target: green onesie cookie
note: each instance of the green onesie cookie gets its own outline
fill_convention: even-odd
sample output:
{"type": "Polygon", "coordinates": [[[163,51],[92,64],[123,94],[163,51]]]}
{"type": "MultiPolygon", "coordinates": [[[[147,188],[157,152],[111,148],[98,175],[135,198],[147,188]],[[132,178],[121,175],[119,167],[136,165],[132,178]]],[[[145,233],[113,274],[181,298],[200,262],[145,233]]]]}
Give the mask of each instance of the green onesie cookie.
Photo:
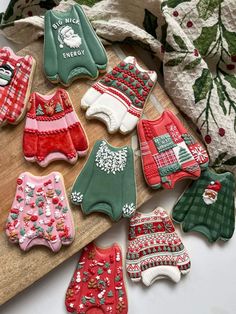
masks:
{"type": "Polygon", "coordinates": [[[107,58],[105,50],[88,20],[83,11],[81,6],[77,4],[71,6],[70,10],[65,12],[53,10],[46,11],[45,20],[44,56],[44,68],[47,78],[53,83],[60,82],[65,85],[69,85],[74,80],[81,77],[89,77],[95,80],[99,74],[99,71],[105,71],[107,64],[107,58]]]}
{"type": "Polygon", "coordinates": [[[84,214],[89,214],[93,212],[101,212],[108,215],[113,221],[117,221],[122,217],[129,217],[133,215],[136,208],[136,192],[134,170],[134,161],[132,148],[128,146],[120,147],[114,147],[103,140],[101,140],[96,142],[86,164],[73,185],[71,197],[72,203],[79,205],[80,203],[84,214]]]}

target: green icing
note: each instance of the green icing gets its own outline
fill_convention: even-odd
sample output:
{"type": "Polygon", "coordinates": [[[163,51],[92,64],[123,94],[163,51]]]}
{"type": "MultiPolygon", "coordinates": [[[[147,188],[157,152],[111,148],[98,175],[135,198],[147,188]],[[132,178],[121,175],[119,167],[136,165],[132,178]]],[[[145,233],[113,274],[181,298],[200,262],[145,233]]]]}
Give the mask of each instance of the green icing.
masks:
{"type": "Polygon", "coordinates": [[[54,82],[61,81],[62,84],[68,85],[76,78],[87,76],[95,79],[98,75],[100,70],[105,70],[107,65],[107,58],[105,50],[84,13],[81,6],[75,3],[67,12],[62,12],[49,10],[45,15],[45,29],[44,52],[44,67],[46,75],[50,81],[54,82]]]}
{"type": "Polygon", "coordinates": [[[110,216],[113,221],[117,221],[122,217],[123,211],[123,206],[126,204],[136,204],[136,193],[134,171],[134,161],[133,152],[130,147],[117,148],[110,145],[105,141],[99,141],[96,142],[88,160],[86,164],[80,173],[73,186],[71,195],[72,203],[78,204],[74,195],[84,195],[81,199],[81,208],[85,214],[89,214],[93,212],[101,212],[110,216]]]}
{"type": "Polygon", "coordinates": [[[234,177],[231,173],[227,172],[220,174],[214,173],[209,168],[201,173],[201,177],[197,180],[192,182],[191,184],[175,205],[172,214],[173,220],[179,223],[183,223],[182,228],[184,232],[194,231],[199,232],[206,236],[210,242],[216,241],[219,238],[226,239],[230,239],[234,232],[235,222],[234,207],[234,201],[235,181],[234,177]],[[212,181],[214,182],[218,181],[221,185],[220,189],[217,193],[217,199],[209,204],[206,203],[206,198],[205,191],[212,181]]]}
{"type": "Polygon", "coordinates": [[[153,138],[155,144],[157,148],[160,153],[170,149],[176,146],[176,145],[173,141],[171,137],[167,132],[166,134],[153,138]]]}
{"type": "Polygon", "coordinates": [[[58,113],[59,113],[63,111],[63,109],[62,105],[58,103],[57,105],[56,103],[55,112],[58,113]]]}
{"type": "Polygon", "coordinates": [[[179,154],[178,155],[180,163],[185,163],[183,162],[189,161],[193,159],[192,154],[191,156],[190,152],[188,152],[185,148],[181,147],[179,151],[179,154]]]}
{"type": "Polygon", "coordinates": [[[41,105],[39,104],[36,110],[36,116],[43,116],[44,114],[43,110],[41,105]]]}
{"type": "Polygon", "coordinates": [[[162,178],[162,182],[168,182],[168,179],[164,177],[166,176],[181,169],[180,164],[177,162],[166,166],[160,167],[159,168],[159,172],[162,178]]]}

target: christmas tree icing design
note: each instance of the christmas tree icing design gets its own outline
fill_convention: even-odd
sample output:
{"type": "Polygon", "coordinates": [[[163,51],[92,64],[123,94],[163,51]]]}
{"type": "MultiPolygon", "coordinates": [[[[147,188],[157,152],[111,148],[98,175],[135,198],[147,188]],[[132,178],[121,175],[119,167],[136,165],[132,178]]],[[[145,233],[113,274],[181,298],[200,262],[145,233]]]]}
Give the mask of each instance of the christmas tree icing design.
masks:
{"type": "Polygon", "coordinates": [[[182,147],[181,146],[178,154],[178,158],[181,164],[182,163],[183,163],[187,161],[192,159],[192,158],[191,154],[184,148],[182,147]]]}
{"type": "Polygon", "coordinates": [[[63,110],[63,108],[61,104],[59,103],[57,103],[55,108],[55,112],[58,113],[62,112],[63,110]]]}
{"type": "Polygon", "coordinates": [[[36,110],[36,116],[43,116],[44,114],[43,110],[41,105],[39,104],[36,110]]]}

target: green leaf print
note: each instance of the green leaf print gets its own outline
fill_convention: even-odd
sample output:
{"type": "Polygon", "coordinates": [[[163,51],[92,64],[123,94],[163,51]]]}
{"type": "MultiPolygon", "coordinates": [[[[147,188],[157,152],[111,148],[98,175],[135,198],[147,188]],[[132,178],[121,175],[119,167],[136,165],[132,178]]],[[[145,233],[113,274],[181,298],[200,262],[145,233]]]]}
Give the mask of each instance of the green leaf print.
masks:
{"type": "Polygon", "coordinates": [[[192,0],[167,0],[166,2],[168,7],[173,8],[174,8],[178,5],[185,2],[189,2],[192,0]]]}
{"type": "Polygon", "coordinates": [[[195,46],[199,51],[202,56],[205,56],[207,53],[210,47],[214,42],[215,44],[217,34],[218,24],[216,23],[215,25],[208,27],[203,27],[201,33],[199,37],[193,41],[193,42],[195,46]]]}
{"type": "Polygon", "coordinates": [[[224,165],[228,165],[232,166],[236,165],[236,156],[230,158],[224,162],[223,163],[224,165]]]}
{"type": "Polygon", "coordinates": [[[187,47],[184,41],[181,37],[177,35],[173,35],[173,37],[175,41],[181,49],[186,50],[187,50],[187,47]]]}
{"type": "Polygon", "coordinates": [[[203,69],[201,76],[197,79],[196,80],[193,86],[194,93],[195,103],[197,103],[201,100],[206,98],[207,95],[211,88],[212,84],[212,79],[210,71],[207,69],[203,69]]]}
{"type": "Polygon", "coordinates": [[[157,18],[156,16],[152,14],[149,10],[145,9],[145,14],[143,24],[144,29],[155,38],[157,38],[156,31],[157,26],[158,28],[157,18]]]}
{"type": "Polygon", "coordinates": [[[228,153],[227,152],[223,152],[222,154],[221,152],[215,160],[212,166],[213,168],[216,167],[221,166],[222,164],[223,159],[227,156],[228,153]]]}
{"type": "Polygon", "coordinates": [[[184,67],[184,70],[188,70],[193,69],[199,64],[201,63],[201,58],[198,58],[188,64],[184,67]]]}
{"type": "Polygon", "coordinates": [[[199,17],[205,20],[206,20],[210,17],[211,17],[214,11],[219,5],[223,0],[200,0],[197,5],[197,9],[198,11],[199,17]]]}
{"type": "Polygon", "coordinates": [[[232,88],[236,89],[236,77],[233,75],[226,75],[224,76],[225,80],[227,80],[229,82],[232,88]]]}
{"type": "Polygon", "coordinates": [[[175,66],[181,63],[184,59],[184,57],[179,57],[177,58],[168,60],[165,64],[167,66],[175,66]]]}
{"type": "Polygon", "coordinates": [[[234,32],[229,31],[225,28],[223,24],[222,23],[222,27],[223,35],[228,45],[228,50],[231,56],[236,55],[236,33],[234,32]]]}
{"type": "Polygon", "coordinates": [[[219,100],[219,104],[221,107],[223,111],[224,115],[228,114],[227,113],[227,110],[225,106],[224,102],[226,98],[224,94],[223,88],[221,84],[222,83],[220,83],[216,80],[215,79],[215,83],[217,87],[217,92],[219,100]]]}

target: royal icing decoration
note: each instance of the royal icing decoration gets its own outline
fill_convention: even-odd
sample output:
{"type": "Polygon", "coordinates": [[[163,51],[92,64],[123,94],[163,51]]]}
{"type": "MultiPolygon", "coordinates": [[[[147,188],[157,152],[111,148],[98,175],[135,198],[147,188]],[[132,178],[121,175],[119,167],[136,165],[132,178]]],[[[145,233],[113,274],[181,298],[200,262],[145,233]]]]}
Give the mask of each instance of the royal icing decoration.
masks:
{"type": "Polygon", "coordinates": [[[6,225],[6,233],[12,243],[19,243],[20,247],[23,251],[29,250],[32,246],[39,245],[44,245],[49,247],[52,251],[56,252],[60,250],[61,246],[70,244],[74,238],[74,234],[73,219],[67,199],[63,180],[57,180],[55,179],[62,176],[58,172],[53,172],[45,177],[36,177],[28,173],[23,173],[17,180],[16,195],[9,213],[6,225]],[[58,194],[64,197],[58,198],[58,194]]]}
{"type": "Polygon", "coordinates": [[[114,221],[119,220],[122,216],[129,217],[133,215],[136,207],[136,191],[134,173],[134,163],[132,150],[129,146],[120,148],[111,146],[104,139],[96,142],[86,164],[77,178],[72,188],[71,199],[73,204],[80,205],[84,214],[89,214],[96,211],[106,214],[114,221]]]}
{"type": "Polygon", "coordinates": [[[84,314],[90,311],[90,309],[96,312],[96,310],[105,314],[109,313],[118,314],[128,314],[128,308],[127,297],[123,277],[122,260],[121,251],[118,245],[116,244],[108,248],[99,248],[94,243],[90,243],[87,247],[84,248],[77,267],[70,284],[67,290],[65,304],[68,312],[84,314]]]}
{"type": "Polygon", "coordinates": [[[195,179],[199,177],[201,173],[201,169],[207,168],[209,159],[206,150],[190,135],[177,117],[171,112],[171,111],[165,110],[161,117],[155,120],[147,120],[143,119],[139,121],[137,129],[141,152],[143,170],[147,184],[155,189],[162,187],[169,189],[173,188],[176,182],[185,178],[190,178],[195,179]]]}
{"type": "Polygon", "coordinates": [[[107,57],[104,49],[101,43],[85,15],[81,6],[77,4],[71,6],[70,10],[63,12],[56,11],[55,9],[47,11],[45,18],[45,29],[44,52],[44,67],[46,75],[51,82],[55,83],[59,81],[64,85],[68,85],[77,78],[86,76],[87,77],[96,78],[100,71],[105,71],[107,64],[107,57]]]}
{"type": "Polygon", "coordinates": [[[134,216],[130,219],[128,248],[126,258],[126,269],[131,280],[135,282],[142,281],[146,286],[150,286],[155,281],[162,278],[168,277],[177,283],[181,278],[181,274],[185,274],[189,272],[191,264],[188,254],[186,251],[182,242],[175,230],[174,226],[170,218],[164,209],[160,208],[156,208],[153,212],[145,213],[136,212],[134,216]]]}
{"type": "Polygon", "coordinates": [[[23,148],[25,159],[32,162],[36,162],[41,166],[45,167],[51,162],[55,160],[65,160],[72,164],[76,162],[79,156],[85,156],[88,150],[88,141],[84,130],[75,112],[70,100],[68,93],[64,89],[59,89],[53,94],[48,96],[43,96],[37,93],[32,93],[30,100],[31,107],[27,115],[23,140],[23,148]]]}
{"type": "Polygon", "coordinates": [[[31,87],[32,78],[33,78],[35,66],[35,61],[32,56],[28,56],[22,57],[15,55],[11,49],[7,47],[3,47],[0,51],[0,96],[1,100],[0,107],[0,127],[8,123],[11,124],[16,124],[23,118],[25,111],[31,87]]]}
{"type": "Polygon", "coordinates": [[[85,94],[81,101],[82,108],[87,109],[86,116],[88,119],[96,118],[104,122],[107,126],[108,132],[112,133],[119,131],[125,134],[131,132],[135,127],[142,113],[145,104],[155,84],[157,77],[155,72],[142,69],[138,64],[134,57],[127,57],[115,67],[98,82],[93,85],[85,94]]]}
{"type": "Polygon", "coordinates": [[[234,232],[235,224],[234,203],[235,181],[234,176],[229,172],[218,174],[213,172],[209,169],[206,169],[198,180],[193,182],[187,189],[175,205],[173,209],[172,217],[177,222],[182,224],[182,228],[184,232],[194,231],[202,233],[211,243],[219,239],[226,240],[230,239],[234,232]]]}

